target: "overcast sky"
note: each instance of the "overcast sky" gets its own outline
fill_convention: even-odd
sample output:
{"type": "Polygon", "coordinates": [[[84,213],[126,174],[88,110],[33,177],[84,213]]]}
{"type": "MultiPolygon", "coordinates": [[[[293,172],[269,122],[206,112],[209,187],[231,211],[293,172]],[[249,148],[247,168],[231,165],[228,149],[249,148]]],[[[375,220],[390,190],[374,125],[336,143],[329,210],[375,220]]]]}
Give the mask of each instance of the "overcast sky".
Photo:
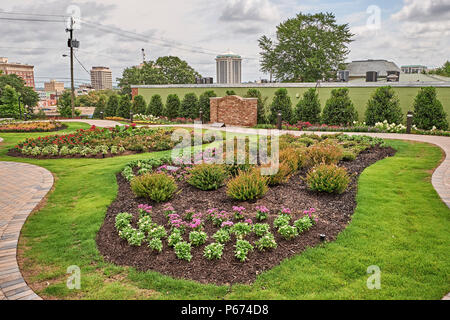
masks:
{"type": "MultiPolygon", "coordinates": [[[[348,23],[355,34],[348,60],[367,59],[385,59],[395,61],[398,65],[411,64],[422,64],[432,67],[439,66],[450,59],[450,0],[388,0],[377,1],[297,0],[137,0],[68,1],[62,0],[0,0],[0,56],[8,57],[10,61],[33,64],[38,88],[50,78],[68,81],[69,73],[69,60],[61,56],[68,52],[64,16],[81,14],[81,28],[74,33],[82,45],[75,55],[88,70],[93,66],[109,66],[113,71],[113,79],[120,77],[124,68],[142,63],[141,47],[145,49],[148,59],[155,59],[160,56],[175,55],[185,60],[204,76],[215,76],[215,55],[230,50],[243,56],[243,81],[252,81],[269,77],[260,72],[258,38],[264,35],[273,37],[278,24],[300,12],[311,13],[328,11],[335,13],[339,23],[348,23]],[[25,18],[31,20],[50,20],[45,22],[12,20],[25,18]]],[[[89,82],[89,74],[76,62],[76,84],[89,82]]]]}

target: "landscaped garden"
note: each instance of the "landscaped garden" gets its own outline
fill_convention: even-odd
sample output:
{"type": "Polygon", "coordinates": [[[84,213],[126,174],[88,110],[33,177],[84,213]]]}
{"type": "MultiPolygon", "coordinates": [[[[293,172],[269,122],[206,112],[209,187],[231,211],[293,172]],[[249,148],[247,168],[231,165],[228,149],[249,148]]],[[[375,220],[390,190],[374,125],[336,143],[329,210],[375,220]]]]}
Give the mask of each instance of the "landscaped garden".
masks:
{"type": "MultiPolygon", "coordinates": [[[[215,177],[225,177],[221,183],[208,184],[213,190],[205,191],[196,187],[208,169],[191,172],[198,166],[166,162],[170,154],[166,151],[102,159],[48,159],[16,158],[5,155],[9,150],[29,137],[45,136],[40,133],[11,133],[0,135],[6,140],[0,147],[0,160],[32,163],[49,169],[56,177],[55,188],[41,209],[32,215],[24,226],[19,245],[19,259],[21,270],[30,286],[43,298],[88,299],[381,299],[439,299],[448,292],[449,264],[446,245],[449,241],[448,207],[442,202],[430,183],[431,172],[442,159],[442,150],[429,144],[388,141],[373,149],[370,142],[329,136],[327,140],[342,148],[344,158],[338,162],[339,171],[332,164],[334,173],[346,169],[350,179],[346,191],[333,187],[336,193],[320,193],[308,189],[321,184],[306,184],[310,163],[295,171],[284,184],[255,188],[268,191],[253,201],[236,200],[229,196],[242,194],[236,179],[247,181],[245,172],[234,170],[215,170],[215,177]],[[173,194],[169,201],[160,203],[134,195],[130,182],[137,177],[163,176],[173,182],[168,192],[149,194],[158,199],[162,195],[173,194]],[[176,241],[177,233],[170,229],[164,208],[169,202],[181,219],[180,226],[185,228],[178,250],[180,257],[189,257],[187,247],[191,244],[191,262],[178,258],[174,248],[169,246],[169,237],[176,241]],[[215,259],[220,254],[220,235],[214,236],[222,228],[208,219],[208,209],[226,210],[231,240],[224,245],[221,259],[215,259]],[[80,290],[70,290],[66,287],[67,267],[78,265],[82,271],[82,286],[80,290]],[[382,270],[382,290],[367,290],[367,268],[377,264],[382,270]],[[142,229],[148,228],[141,246],[132,246],[127,239],[122,239],[116,226],[125,225],[123,235],[136,234],[140,214],[142,229]],[[208,279],[208,273],[228,261],[230,271],[226,274],[237,278],[228,282],[223,276],[208,279]],[[272,249],[271,235],[266,238],[269,247],[261,252],[255,242],[262,240],[255,233],[268,235],[266,223],[278,247],[272,249]],[[116,246],[109,248],[115,255],[106,255],[100,239],[106,236],[116,246]],[[202,213],[203,230],[189,237],[195,227],[198,213],[202,213]],[[142,266],[126,260],[131,251],[142,258],[142,266]],[[287,213],[291,210],[289,223],[283,229],[288,240],[279,232],[287,213]],[[235,246],[239,236],[248,232],[250,226],[251,231],[239,241],[242,252],[236,257],[235,246]],[[151,264],[153,259],[168,264],[165,272],[151,264]],[[131,229],[127,223],[129,215],[122,215],[123,220],[115,221],[119,212],[132,214],[131,229]],[[244,241],[248,241],[252,247],[243,263],[239,259],[249,246],[244,241]],[[176,274],[177,268],[191,268],[191,273],[176,274]],[[191,207],[195,209],[190,220],[185,216],[191,207]],[[198,266],[206,266],[201,274],[194,274],[198,266]],[[208,236],[204,245],[196,246],[204,237],[203,232],[208,236]],[[162,238],[162,253],[147,246],[159,247],[162,238]],[[163,233],[160,226],[164,226],[167,237],[158,238],[163,233]],[[309,229],[299,228],[301,219],[309,229]],[[227,192],[231,186],[236,186],[237,192],[227,192]],[[320,236],[323,232],[326,237],[322,244],[320,236]],[[247,274],[248,279],[240,278],[242,273],[247,274]],[[310,221],[309,214],[318,220],[310,221]],[[263,255],[268,261],[259,260],[263,255]],[[206,249],[214,241],[216,245],[206,249]]],[[[296,138],[299,149],[306,151],[324,145],[323,137],[296,138]]],[[[87,130],[89,126],[71,123],[65,133],[81,128],[87,130]]],[[[131,243],[139,243],[140,235],[131,239],[131,243]]],[[[319,178],[311,170],[312,182],[319,178]]],[[[205,151],[218,146],[205,146],[205,151]]],[[[227,232],[221,232],[225,240],[227,232]]]]}

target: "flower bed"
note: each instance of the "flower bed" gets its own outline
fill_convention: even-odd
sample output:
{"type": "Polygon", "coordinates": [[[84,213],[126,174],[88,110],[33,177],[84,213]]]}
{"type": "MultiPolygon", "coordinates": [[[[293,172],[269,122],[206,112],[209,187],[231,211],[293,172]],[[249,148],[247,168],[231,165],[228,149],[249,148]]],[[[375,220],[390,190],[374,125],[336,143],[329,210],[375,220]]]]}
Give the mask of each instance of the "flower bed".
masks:
{"type": "MultiPolygon", "coordinates": [[[[240,170],[234,170],[233,165],[223,165],[229,176],[222,184],[223,170],[212,172],[212,167],[172,163],[168,159],[133,161],[117,177],[119,188],[118,197],[108,209],[105,221],[97,236],[97,243],[100,251],[108,261],[121,265],[132,266],[140,270],[154,270],[173,277],[191,279],[204,283],[228,284],[233,283],[250,283],[262,272],[275,266],[285,259],[301,252],[307,248],[321,243],[320,235],[325,233],[327,241],[333,241],[349,222],[356,206],[356,189],[358,176],[368,166],[396,152],[392,149],[384,147],[382,140],[365,137],[352,137],[341,135],[323,137],[313,136],[303,137],[283,136],[280,141],[280,164],[292,159],[281,153],[296,154],[302,159],[309,157],[308,166],[304,165],[289,173],[282,183],[268,187],[267,192],[260,197],[246,201],[234,200],[227,192],[231,181],[247,172],[252,172],[256,166],[241,165],[240,170]],[[170,200],[156,202],[134,194],[130,182],[139,177],[165,174],[175,180],[179,191],[172,194],[170,200]],[[333,166],[339,165],[338,177],[345,174],[344,189],[334,175],[325,192],[311,191],[305,177],[316,168],[315,162],[319,163],[317,168],[326,163],[327,174],[333,171],[333,166]],[[334,151],[331,158],[327,154],[329,145],[340,147],[341,155],[334,151]],[[356,153],[355,160],[345,158],[345,154],[350,151],[356,153]]],[[[203,153],[210,155],[215,150],[207,150],[203,153]]]]}
{"type": "Polygon", "coordinates": [[[49,132],[62,130],[68,127],[60,122],[49,121],[51,122],[11,122],[0,124],[0,132],[11,133],[34,132],[49,132]]]}
{"type": "MultiPolygon", "coordinates": [[[[167,128],[137,128],[133,125],[124,127],[118,126],[115,128],[98,128],[94,126],[87,130],[81,129],[73,133],[65,135],[57,135],[27,139],[9,150],[9,155],[14,156],[37,158],[78,158],[82,157],[93,158],[100,158],[137,153],[170,150],[178,143],[172,141],[172,135],[175,129],[167,128]]],[[[205,144],[210,141],[204,141],[205,144]]],[[[191,134],[194,134],[192,129],[191,134]]]]}

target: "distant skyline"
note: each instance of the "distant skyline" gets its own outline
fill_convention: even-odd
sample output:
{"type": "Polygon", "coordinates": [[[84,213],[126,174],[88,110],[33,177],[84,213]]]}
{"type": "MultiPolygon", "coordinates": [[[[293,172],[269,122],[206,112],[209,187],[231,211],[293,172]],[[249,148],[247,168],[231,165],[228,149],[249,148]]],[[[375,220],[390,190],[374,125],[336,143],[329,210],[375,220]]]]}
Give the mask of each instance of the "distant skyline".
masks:
{"type": "MultiPolygon", "coordinates": [[[[69,83],[69,60],[61,56],[68,53],[64,17],[80,10],[82,20],[81,29],[74,33],[82,45],[75,55],[89,71],[92,66],[107,66],[111,68],[114,82],[121,75],[124,68],[140,64],[142,60],[141,49],[145,48],[147,60],[155,60],[158,56],[175,55],[186,61],[204,76],[216,78],[215,55],[231,50],[242,56],[242,81],[247,82],[269,77],[259,71],[259,50],[257,41],[262,35],[275,36],[276,25],[298,13],[334,12],[339,23],[349,23],[351,31],[356,34],[350,48],[351,52],[347,60],[382,59],[394,61],[398,65],[420,64],[435,68],[450,59],[450,0],[385,0],[373,2],[364,0],[348,1],[326,0],[230,0],[214,1],[196,0],[182,1],[178,0],[154,1],[130,0],[124,1],[112,0],[92,1],[20,0],[10,1],[0,0],[0,27],[2,34],[0,41],[0,56],[8,57],[10,61],[35,65],[35,85],[42,88],[44,82],[53,79],[69,83]],[[19,14],[4,14],[12,11],[19,14]]],[[[77,85],[90,82],[90,75],[75,61],[75,76],[77,85]]]]}

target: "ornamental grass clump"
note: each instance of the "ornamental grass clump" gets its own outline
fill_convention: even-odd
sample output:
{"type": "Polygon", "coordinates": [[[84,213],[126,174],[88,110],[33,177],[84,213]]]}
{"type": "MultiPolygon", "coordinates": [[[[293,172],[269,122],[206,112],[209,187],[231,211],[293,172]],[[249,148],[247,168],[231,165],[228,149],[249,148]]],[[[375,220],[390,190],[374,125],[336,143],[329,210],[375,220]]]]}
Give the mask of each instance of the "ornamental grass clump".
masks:
{"type": "Polygon", "coordinates": [[[196,166],[190,170],[190,176],[187,182],[191,185],[203,191],[216,190],[223,186],[224,182],[228,175],[226,170],[223,166],[215,164],[201,164],[196,166]]]}
{"type": "Polygon", "coordinates": [[[341,194],[345,192],[350,182],[350,177],[348,174],[346,169],[337,166],[333,164],[330,165],[322,164],[311,169],[308,173],[306,177],[306,181],[308,188],[312,191],[341,194]]]}
{"type": "Polygon", "coordinates": [[[320,164],[337,164],[343,157],[343,149],[339,146],[335,144],[327,142],[322,142],[312,146],[308,148],[304,154],[303,161],[303,166],[309,168],[313,167],[320,164]]]}
{"type": "Polygon", "coordinates": [[[227,185],[227,194],[230,198],[241,201],[254,200],[263,197],[267,193],[268,189],[268,178],[261,175],[259,171],[254,170],[247,172],[241,171],[237,176],[229,181],[227,185]]]}
{"type": "Polygon", "coordinates": [[[142,198],[147,198],[159,203],[167,201],[174,195],[177,190],[177,185],[174,178],[165,174],[154,174],[149,173],[133,178],[131,182],[131,188],[133,192],[137,197],[142,198]]]}

